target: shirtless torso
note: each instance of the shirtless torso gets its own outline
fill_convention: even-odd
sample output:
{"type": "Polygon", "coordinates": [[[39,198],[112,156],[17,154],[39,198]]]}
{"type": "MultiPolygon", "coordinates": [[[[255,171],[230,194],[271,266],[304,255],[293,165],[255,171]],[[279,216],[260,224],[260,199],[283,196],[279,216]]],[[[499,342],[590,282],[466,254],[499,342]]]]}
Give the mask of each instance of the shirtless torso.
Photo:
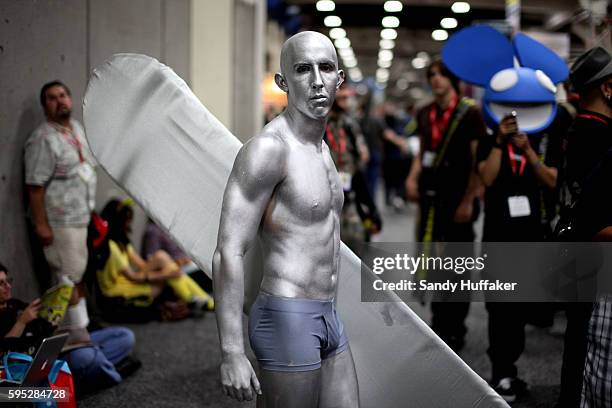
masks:
{"type": "Polygon", "coordinates": [[[263,216],[259,236],[264,250],[264,274],[261,288],[264,292],[275,295],[294,298],[304,298],[328,300],[334,297],[336,288],[338,259],[340,245],[339,216],[343,203],[343,193],[338,175],[326,144],[322,142],[317,146],[302,143],[288,131],[274,128],[286,127],[284,117],[271,124],[272,129],[265,129],[262,137],[276,138],[276,143],[282,144],[285,169],[281,177],[282,181],[276,185],[263,216]]]}

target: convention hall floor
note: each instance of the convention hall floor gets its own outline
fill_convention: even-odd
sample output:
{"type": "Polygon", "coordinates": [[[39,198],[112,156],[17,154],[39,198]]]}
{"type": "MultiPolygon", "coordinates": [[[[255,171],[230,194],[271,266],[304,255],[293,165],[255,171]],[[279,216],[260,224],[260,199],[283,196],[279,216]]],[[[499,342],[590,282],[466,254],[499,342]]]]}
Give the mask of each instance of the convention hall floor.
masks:
{"type": "MultiPolygon", "coordinates": [[[[254,407],[255,403],[243,403],[233,402],[221,393],[217,371],[219,363],[218,340],[214,314],[209,314],[201,319],[192,319],[171,323],[154,322],[141,325],[129,325],[137,335],[136,354],[143,362],[143,367],[135,374],[116,387],[81,398],[79,406],[84,408],[127,407],[209,407],[213,408],[254,407]]],[[[528,326],[526,349],[518,363],[520,375],[530,384],[530,394],[512,407],[551,407],[558,397],[562,347],[562,332],[565,322],[560,313],[555,322],[554,331],[558,334],[551,334],[548,329],[538,329],[528,326]]],[[[490,376],[490,365],[486,354],[487,342],[487,315],[483,303],[473,303],[467,322],[469,331],[466,338],[466,346],[460,355],[469,366],[486,379],[490,376]]],[[[382,208],[386,228],[378,240],[390,242],[408,240],[414,224],[414,207],[398,211],[382,208]]],[[[428,309],[412,303],[411,306],[425,321],[429,319],[428,309]]]]}

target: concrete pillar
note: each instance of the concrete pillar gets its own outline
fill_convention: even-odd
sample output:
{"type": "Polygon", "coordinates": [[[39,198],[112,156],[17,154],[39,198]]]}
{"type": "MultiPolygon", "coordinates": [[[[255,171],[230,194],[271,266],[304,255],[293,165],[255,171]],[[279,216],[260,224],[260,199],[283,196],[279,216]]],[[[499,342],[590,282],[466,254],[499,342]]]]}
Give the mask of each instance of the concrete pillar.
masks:
{"type": "Polygon", "coordinates": [[[265,32],[265,2],[258,0],[236,0],[234,15],[236,24],[235,28],[233,60],[234,72],[234,87],[233,104],[234,118],[232,128],[236,136],[244,141],[260,132],[263,123],[262,94],[262,82],[263,78],[265,50],[264,46],[265,32]]]}
{"type": "Polygon", "coordinates": [[[261,82],[263,77],[265,16],[266,4],[265,0],[228,0],[221,2],[214,0],[191,0],[191,86],[193,91],[207,108],[231,131],[243,141],[260,131],[262,126],[261,82]]]}
{"type": "Polygon", "coordinates": [[[233,117],[232,107],[233,85],[233,73],[232,58],[234,25],[233,12],[234,0],[191,0],[191,36],[190,40],[191,58],[191,87],[195,94],[208,109],[212,113],[227,127],[231,130],[233,117]]]}

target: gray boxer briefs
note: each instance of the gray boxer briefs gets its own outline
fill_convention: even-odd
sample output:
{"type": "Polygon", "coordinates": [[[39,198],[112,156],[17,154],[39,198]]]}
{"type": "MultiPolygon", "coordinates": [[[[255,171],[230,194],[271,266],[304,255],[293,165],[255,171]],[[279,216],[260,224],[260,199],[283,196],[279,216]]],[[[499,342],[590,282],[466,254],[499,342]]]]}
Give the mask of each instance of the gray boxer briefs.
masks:
{"type": "Polygon", "coordinates": [[[340,353],[348,347],[348,340],[342,324],[337,315],[333,300],[327,301],[308,299],[279,297],[260,292],[250,311],[249,320],[249,339],[253,350],[262,369],[277,371],[286,371],[293,372],[315,370],[321,367],[321,361],[340,353]]]}

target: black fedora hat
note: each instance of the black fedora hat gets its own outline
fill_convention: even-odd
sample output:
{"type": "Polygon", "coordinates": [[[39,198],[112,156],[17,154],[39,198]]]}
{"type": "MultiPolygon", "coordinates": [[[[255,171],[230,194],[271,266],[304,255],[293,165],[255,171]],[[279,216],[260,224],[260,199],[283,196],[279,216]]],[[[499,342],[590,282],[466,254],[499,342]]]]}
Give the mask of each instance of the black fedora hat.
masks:
{"type": "Polygon", "coordinates": [[[570,76],[571,81],[576,91],[580,92],[590,85],[595,84],[608,76],[612,75],[612,57],[603,47],[596,47],[589,50],[583,54],[576,60],[571,69],[570,76]]]}

